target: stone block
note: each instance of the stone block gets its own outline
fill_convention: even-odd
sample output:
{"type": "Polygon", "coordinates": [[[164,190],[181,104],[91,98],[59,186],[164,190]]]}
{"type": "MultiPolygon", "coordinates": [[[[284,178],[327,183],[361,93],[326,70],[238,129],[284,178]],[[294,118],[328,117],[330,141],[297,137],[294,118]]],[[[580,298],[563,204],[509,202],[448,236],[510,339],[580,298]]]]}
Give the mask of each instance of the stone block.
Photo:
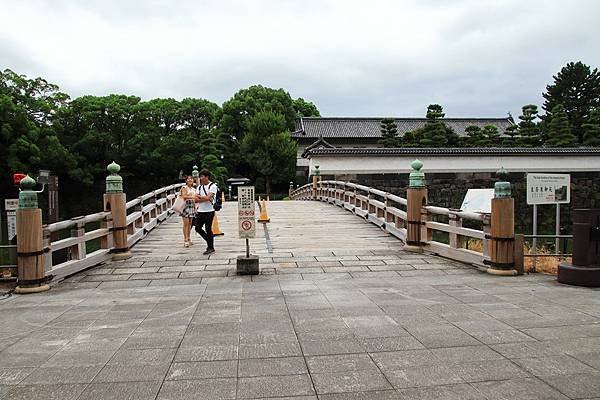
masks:
{"type": "Polygon", "coordinates": [[[237,274],[242,275],[255,275],[259,274],[259,257],[256,255],[250,255],[249,257],[243,256],[238,256],[236,263],[237,270],[237,274]]]}

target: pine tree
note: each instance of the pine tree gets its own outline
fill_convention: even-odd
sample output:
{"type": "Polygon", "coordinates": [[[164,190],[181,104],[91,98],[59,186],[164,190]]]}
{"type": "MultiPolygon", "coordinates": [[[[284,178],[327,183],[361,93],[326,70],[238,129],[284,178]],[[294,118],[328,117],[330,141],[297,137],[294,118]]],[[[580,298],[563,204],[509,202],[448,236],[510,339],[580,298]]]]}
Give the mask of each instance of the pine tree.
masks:
{"type": "Polygon", "coordinates": [[[464,128],[467,136],[465,142],[466,147],[480,147],[485,146],[484,141],[485,143],[485,138],[482,131],[480,127],[476,125],[471,125],[464,128]]]}
{"type": "Polygon", "coordinates": [[[444,122],[439,120],[445,116],[442,106],[438,104],[432,104],[428,106],[426,115],[427,121],[424,127],[415,131],[416,136],[419,137],[419,147],[455,147],[459,145],[460,139],[458,135],[450,128],[446,126],[444,122]]]}
{"type": "Polygon", "coordinates": [[[380,124],[381,128],[380,130],[382,134],[381,139],[377,142],[384,147],[388,148],[399,147],[400,141],[398,135],[397,125],[393,118],[386,118],[382,119],[380,124]]]}
{"type": "Polygon", "coordinates": [[[494,125],[487,125],[483,127],[482,132],[485,138],[485,145],[489,147],[496,147],[500,145],[501,141],[501,137],[497,127],[494,125]]]}
{"type": "Polygon", "coordinates": [[[546,143],[549,147],[572,147],[576,145],[577,141],[576,137],[572,134],[567,115],[562,105],[558,103],[552,110],[552,116],[548,124],[547,136],[548,136],[546,143]]]}
{"type": "Polygon", "coordinates": [[[591,113],[589,117],[586,121],[582,126],[583,132],[583,146],[589,146],[600,147],[600,108],[595,108],[591,113]]]}
{"type": "Polygon", "coordinates": [[[538,111],[537,106],[530,104],[522,107],[522,115],[519,116],[519,132],[520,136],[518,140],[518,144],[523,147],[535,147],[541,144],[539,127],[535,120],[538,118],[538,111]]]}
{"type": "Polygon", "coordinates": [[[573,133],[577,138],[579,142],[583,142],[583,134],[582,125],[590,115],[592,110],[600,106],[600,73],[597,68],[593,70],[588,66],[580,61],[576,63],[570,62],[553,78],[553,84],[546,86],[546,92],[542,94],[545,100],[543,105],[547,118],[551,120],[554,107],[559,104],[563,105],[566,114],[573,133]]]}
{"type": "Polygon", "coordinates": [[[437,104],[430,104],[427,109],[426,116],[426,117],[429,121],[427,122],[434,122],[439,119],[444,117],[446,113],[443,113],[443,108],[441,105],[437,104]]]}

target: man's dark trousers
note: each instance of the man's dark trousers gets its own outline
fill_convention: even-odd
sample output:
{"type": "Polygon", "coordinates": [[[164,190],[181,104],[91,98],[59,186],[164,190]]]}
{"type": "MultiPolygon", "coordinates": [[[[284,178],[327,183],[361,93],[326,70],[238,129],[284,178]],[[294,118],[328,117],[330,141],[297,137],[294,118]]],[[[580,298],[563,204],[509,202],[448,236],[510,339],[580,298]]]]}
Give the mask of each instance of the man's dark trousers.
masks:
{"type": "Polygon", "coordinates": [[[212,230],[212,224],[214,216],[214,211],[210,212],[197,212],[195,220],[195,229],[198,234],[206,241],[207,245],[207,250],[214,250],[214,236],[212,230]]]}

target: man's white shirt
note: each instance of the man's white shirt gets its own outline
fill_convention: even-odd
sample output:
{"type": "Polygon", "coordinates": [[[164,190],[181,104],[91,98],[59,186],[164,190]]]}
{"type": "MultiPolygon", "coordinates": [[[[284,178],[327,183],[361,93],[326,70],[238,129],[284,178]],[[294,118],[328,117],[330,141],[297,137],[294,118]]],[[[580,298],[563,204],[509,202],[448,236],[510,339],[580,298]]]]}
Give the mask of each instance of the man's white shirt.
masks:
{"type": "Polygon", "coordinates": [[[197,204],[196,211],[199,212],[210,212],[214,211],[213,203],[214,203],[217,192],[217,185],[211,182],[207,185],[202,185],[198,186],[197,191],[198,196],[206,196],[210,193],[214,194],[212,201],[206,201],[195,203],[197,204]]]}

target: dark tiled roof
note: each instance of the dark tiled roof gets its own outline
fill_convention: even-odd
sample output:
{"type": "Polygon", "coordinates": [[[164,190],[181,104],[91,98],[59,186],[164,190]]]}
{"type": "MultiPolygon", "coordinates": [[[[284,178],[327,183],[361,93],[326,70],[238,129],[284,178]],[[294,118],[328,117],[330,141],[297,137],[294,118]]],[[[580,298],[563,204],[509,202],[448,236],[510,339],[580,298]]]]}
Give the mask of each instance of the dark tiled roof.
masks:
{"type": "Polygon", "coordinates": [[[301,156],[304,158],[306,157],[308,151],[309,151],[320,148],[335,148],[334,146],[329,143],[325,140],[324,140],[322,136],[318,136],[320,137],[314,142],[305,148],[301,156]]]}
{"type": "Polygon", "coordinates": [[[489,148],[317,148],[307,151],[307,156],[318,155],[357,156],[377,156],[400,155],[443,155],[447,156],[482,155],[589,155],[596,155],[600,156],[600,148],[587,147],[571,148],[504,148],[493,147],[489,148]]]}
{"type": "MultiPolygon", "coordinates": [[[[296,120],[295,125],[296,129],[292,136],[298,138],[317,138],[322,135],[325,138],[381,138],[380,123],[383,118],[337,118],[303,117],[296,120]]],[[[503,134],[507,127],[515,124],[508,118],[445,118],[441,119],[460,136],[466,135],[465,130],[469,125],[475,125],[482,127],[489,125],[495,125],[499,130],[503,134]]],[[[426,118],[395,118],[398,129],[400,135],[424,126],[427,120],[426,118]]]]}

